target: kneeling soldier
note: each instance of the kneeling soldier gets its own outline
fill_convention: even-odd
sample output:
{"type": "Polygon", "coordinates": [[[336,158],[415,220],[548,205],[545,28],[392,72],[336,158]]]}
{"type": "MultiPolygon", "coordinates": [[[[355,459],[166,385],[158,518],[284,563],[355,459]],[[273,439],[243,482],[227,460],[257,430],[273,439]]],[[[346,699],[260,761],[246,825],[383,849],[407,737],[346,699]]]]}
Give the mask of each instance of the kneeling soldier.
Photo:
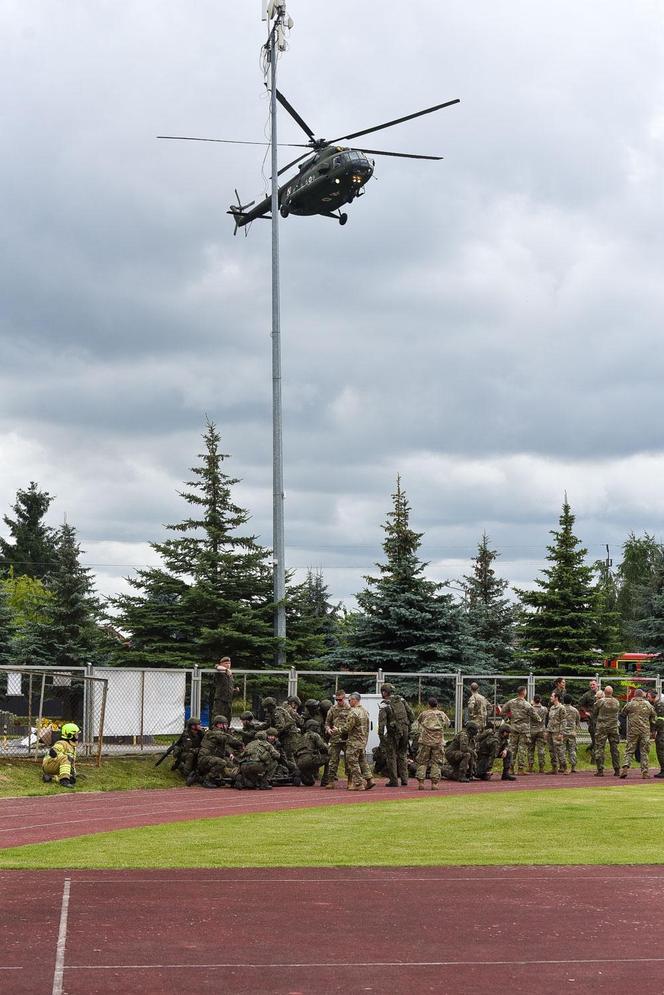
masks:
{"type": "Polygon", "coordinates": [[[320,769],[326,763],[328,755],[328,747],[318,732],[319,725],[316,720],[310,719],[305,722],[305,730],[295,750],[295,761],[299,770],[302,783],[307,786],[314,786],[320,769]]]}
{"type": "Polygon", "coordinates": [[[43,772],[42,780],[47,783],[55,780],[60,786],[69,788],[74,786],[76,782],[76,771],[75,767],[76,751],[76,745],[80,731],[78,726],[71,721],[63,725],[61,731],[61,737],[49,750],[42,763],[43,772]]]}
{"type": "Polygon", "coordinates": [[[246,745],[239,761],[239,768],[235,783],[237,788],[258,788],[262,790],[267,790],[273,788],[270,779],[276,768],[281,754],[268,739],[268,731],[262,730],[256,733],[255,738],[246,745]]]}

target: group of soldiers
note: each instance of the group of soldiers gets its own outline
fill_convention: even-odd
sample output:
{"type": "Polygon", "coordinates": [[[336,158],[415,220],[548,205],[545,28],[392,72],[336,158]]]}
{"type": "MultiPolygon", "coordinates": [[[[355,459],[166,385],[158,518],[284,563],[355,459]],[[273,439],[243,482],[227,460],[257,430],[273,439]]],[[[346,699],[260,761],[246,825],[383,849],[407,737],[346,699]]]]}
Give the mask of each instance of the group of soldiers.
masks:
{"type": "Polygon", "coordinates": [[[594,680],[575,706],[562,678],[558,680],[546,704],[538,694],[528,701],[526,686],[518,687],[515,697],[495,708],[475,684],[471,684],[465,726],[446,743],[444,735],[451,721],[434,696],[416,718],[410,705],[389,682],[382,685],[378,717],[379,746],[373,750],[373,771],[366,760],[370,721],[358,692],[335,691],[334,700],[301,700],[294,694],[279,705],[274,697],[263,698],[261,722],[249,711],[242,712],[240,728],[231,728],[228,715],[217,713],[207,731],[196,718],[190,719],[174,750],[175,767],[190,785],[265,789],[284,784],[319,786],[332,790],[337,787],[342,756],[348,791],[370,790],[375,784],[375,776],[385,775],[387,787],[406,786],[413,775],[422,791],[428,782],[433,791],[442,779],[461,781],[490,780],[497,759],[502,780],[515,780],[517,775],[545,771],[547,754],[550,764],[547,774],[575,774],[577,767],[577,742],[582,716],[587,719],[597,776],[603,776],[607,744],[615,776],[626,777],[634,757],[640,762],[643,776],[647,778],[650,739],[654,737],[660,772],[654,776],[664,778],[664,698],[655,691],[636,690],[632,699],[622,706],[609,685],[601,691],[594,680]],[[618,751],[621,715],[627,718],[627,745],[622,764],[618,751]]]}

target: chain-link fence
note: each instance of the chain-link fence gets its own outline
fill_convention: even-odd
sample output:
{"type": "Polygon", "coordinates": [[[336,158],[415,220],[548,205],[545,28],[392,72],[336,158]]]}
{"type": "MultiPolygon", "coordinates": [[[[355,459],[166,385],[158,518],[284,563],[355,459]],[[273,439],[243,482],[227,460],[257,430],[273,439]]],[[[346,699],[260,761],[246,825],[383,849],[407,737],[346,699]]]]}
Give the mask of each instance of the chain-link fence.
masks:
{"type": "MultiPolygon", "coordinates": [[[[75,721],[83,731],[79,753],[85,756],[161,753],[180,733],[188,717],[200,716],[204,725],[210,725],[218,686],[217,673],[214,669],[188,669],[74,668],[66,671],[53,668],[0,668],[0,754],[33,759],[39,757],[65,721],[75,721]]],[[[557,680],[554,676],[526,674],[396,673],[380,671],[300,671],[292,669],[263,671],[233,670],[234,692],[230,719],[238,726],[240,712],[250,709],[256,718],[263,719],[262,700],[269,695],[281,702],[294,693],[302,699],[333,699],[336,690],[360,691],[375,712],[383,683],[390,682],[418,712],[432,695],[436,697],[458,731],[466,720],[471,684],[476,682],[494,714],[524,685],[529,701],[537,694],[546,706],[557,680]]],[[[661,676],[634,677],[605,672],[595,675],[598,686],[611,684],[618,699],[627,700],[637,686],[661,692],[661,676]]],[[[567,690],[576,704],[588,688],[593,677],[572,675],[565,678],[567,690]]]]}
{"type": "Polygon", "coordinates": [[[18,668],[0,667],[0,755],[39,760],[58,737],[61,726],[68,722],[76,723],[81,731],[77,755],[88,758],[94,757],[99,763],[104,745],[104,729],[108,682],[104,677],[89,675],[84,668],[61,670],[54,668],[18,668]]]}

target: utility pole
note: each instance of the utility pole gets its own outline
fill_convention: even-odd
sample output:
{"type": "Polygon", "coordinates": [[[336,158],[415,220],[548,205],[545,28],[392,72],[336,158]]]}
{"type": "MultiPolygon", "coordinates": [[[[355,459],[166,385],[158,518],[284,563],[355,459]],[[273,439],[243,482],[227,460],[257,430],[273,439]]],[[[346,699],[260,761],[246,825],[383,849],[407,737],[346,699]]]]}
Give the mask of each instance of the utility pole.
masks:
{"type": "Polygon", "coordinates": [[[286,0],[263,0],[263,20],[268,22],[269,35],[265,48],[269,65],[270,111],[271,123],[271,215],[272,237],[272,392],[273,424],[273,595],[275,604],[274,625],[274,634],[280,641],[276,662],[279,667],[285,665],[285,652],[284,643],[286,635],[285,600],[285,554],[282,397],[281,368],[280,289],[279,254],[279,186],[277,152],[277,70],[278,54],[286,49],[285,35],[286,29],[292,27],[292,20],[286,16],[286,0]]]}

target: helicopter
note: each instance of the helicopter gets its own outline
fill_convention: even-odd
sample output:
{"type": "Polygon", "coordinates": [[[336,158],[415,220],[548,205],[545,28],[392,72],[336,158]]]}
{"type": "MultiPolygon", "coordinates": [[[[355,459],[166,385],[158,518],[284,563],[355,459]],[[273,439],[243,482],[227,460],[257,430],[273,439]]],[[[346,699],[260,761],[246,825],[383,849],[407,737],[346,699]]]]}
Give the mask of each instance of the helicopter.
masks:
{"type": "MultiPolygon", "coordinates": [[[[280,147],[302,148],[306,150],[278,171],[278,176],[297,166],[297,172],[278,189],[279,214],[285,219],[290,215],[308,216],[319,215],[337,220],[340,225],[346,225],[349,216],[340,209],[364,194],[364,187],[373,174],[375,163],[369,156],[379,155],[403,158],[439,161],[444,157],[351,147],[339,143],[361,137],[405,122],[459,103],[459,98],[450,100],[402,117],[328,141],[315,136],[313,131],[281,92],[276,90],[276,98],[307,136],[307,143],[280,143],[280,147]]],[[[228,211],[235,221],[235,235],[238,229],[249,225],[256,219],[271,219],[271,197],[267,196],[257,203],[253,201],[243,205],[236,190],[237,205],[231,205],[228,211]]],[[[266,142],[245,142],[236,140],[199,138],[184,136],[156,136],[160,139],[215,142],[233,144],[270,145],[266,142]]]]}

